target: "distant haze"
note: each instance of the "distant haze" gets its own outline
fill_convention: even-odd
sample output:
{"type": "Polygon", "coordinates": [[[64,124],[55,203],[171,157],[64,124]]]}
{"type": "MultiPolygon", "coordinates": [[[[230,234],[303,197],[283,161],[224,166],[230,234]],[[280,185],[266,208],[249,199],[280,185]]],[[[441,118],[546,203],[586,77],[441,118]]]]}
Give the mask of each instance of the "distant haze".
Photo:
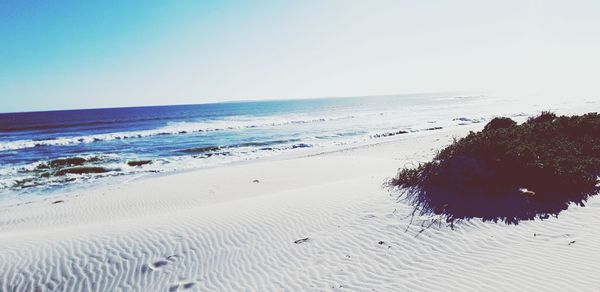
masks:
{"type": "Polygon", "coordinates": [[[331,96],[358,96],[421,92],[470,92],[503,94],[525,98],[565,98],[575,97],[598,98],[597,78],[600,74],[600,2],[595,1],[232,1],[20,1],[0,1],[0,112],[77,108],[200,103],[230,100],[300,98],[331,96]]]}

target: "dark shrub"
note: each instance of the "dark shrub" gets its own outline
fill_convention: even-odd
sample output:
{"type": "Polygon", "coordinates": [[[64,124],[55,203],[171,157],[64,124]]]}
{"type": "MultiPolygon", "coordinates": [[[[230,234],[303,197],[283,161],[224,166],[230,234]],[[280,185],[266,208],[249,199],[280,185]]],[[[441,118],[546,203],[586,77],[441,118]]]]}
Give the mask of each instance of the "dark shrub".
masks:
{"type": "Polygon", "coordinates": [[[443,149],[432,161],[411,169],[404,169],[390,182],[392,186],[399,187],[420,214],[444,214],[448,223],[458,219],[478,218],[495,221],[499,220],[516,224],[519,220],[556,215],[571,203],[582,204],[590,196],[598,192],[598,176],[600,172],[600,115],[592,113],[581,116],[557,117],[551,113],[545,113],[520,125],[497,127],[511,124],[509,119],[495,119],[486,126],[484,131],[473,133],[443,149]]]}
{"type": "Polygon", "coordinates": [[[539,116],[529,118],[527,122],[530,123],[540,123],[551,122],[555,120],[557,118],[555,114],[551,112],[545,111],[538,115],[539,116]]]}
{"type": "Polygon", "coordinates": [[[516,122],[509,118],[503,117],[498,117],[493,119],[484,127],[484,131],[499,129],[512,127],[517,125],[516,122]]]}

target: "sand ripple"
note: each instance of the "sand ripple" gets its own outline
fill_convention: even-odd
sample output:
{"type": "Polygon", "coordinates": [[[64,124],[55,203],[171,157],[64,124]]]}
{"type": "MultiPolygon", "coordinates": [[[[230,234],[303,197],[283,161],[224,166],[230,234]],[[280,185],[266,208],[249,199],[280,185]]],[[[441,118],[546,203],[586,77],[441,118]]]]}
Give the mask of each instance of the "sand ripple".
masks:
{"type": "Polygon", "coordinates": [[[600,221],[600,201],[596,197],[586,208],[574,207],[556,219],[524,223],[519,226],[474,222],[460,224],[455,231],[435,225],[421,233],[418,219],[407,230],[409,207],[393,201],[383,193],[357,184],[344,194],[331,195],[343,182],[189,210],[175,216],[160,216],[132,222],[115,222],[114,232],[99,231],[97,227],[84,228],[78,232],[58,231],[52,236],[12,242],[7,238],[1,238],[0,286],[2,291],[180,291],[191,290],[214,291],[295,291],[299,290],[396,291],[430,291],[434,290],[473,291],[537,291],[546,289],[571,290],[575,285],[582,290],[592,291],[600,282],[596,276],[600,263],[600,231],[595,227],[600,221]],[[296,245],[295,239],[310,238],[296,245]]]}

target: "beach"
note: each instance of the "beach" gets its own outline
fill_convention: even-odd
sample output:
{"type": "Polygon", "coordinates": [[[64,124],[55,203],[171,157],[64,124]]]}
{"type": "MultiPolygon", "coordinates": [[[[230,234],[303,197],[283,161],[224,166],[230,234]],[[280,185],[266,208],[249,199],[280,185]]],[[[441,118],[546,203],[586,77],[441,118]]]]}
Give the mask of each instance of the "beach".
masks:
{"type": "Polygon", "coordinates": [[[585,207],[572,206],[555,218],[522,222],[516,226],[475,220],[457,223],[453,230],[435,218],[411,217],[412,208],[382,185],[400,168],[431,159],[437,150],[468,133],[483,128],[482,123],[388,137],[372,143],[327,151],[314,150],[298,154],[160,176],[66,194],[0,209],[0,290],[7,291],[393,291],[527,291],[566,290],[593,291],[600,283],[596,276],[600,261],[600,232],[596,227],[600,220],[600,198],[592,197],[585,207]]]}
{"type": "Polygon", "coordinates": [[[0,292],[65,292],[318,291],[361,292],[600,291],[600,89],[597,78],[600,65],[600,1],[60,1],[6,1],[0,1],[0,250],[0,292]]]}

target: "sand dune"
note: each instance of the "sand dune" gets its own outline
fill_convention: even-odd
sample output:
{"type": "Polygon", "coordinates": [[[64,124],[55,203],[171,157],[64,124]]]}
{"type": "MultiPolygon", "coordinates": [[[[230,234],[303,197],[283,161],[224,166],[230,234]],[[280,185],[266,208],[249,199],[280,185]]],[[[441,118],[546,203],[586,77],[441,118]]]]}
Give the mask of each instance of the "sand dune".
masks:
{"type": "Polygon", "coordinates": [[[593,197],[586,207],[573,206],[556,218],[526,222],[515,226],[474,221],[460,223],[454,230],[435,224],[423,231],[420,224],[429,225],[431,218],[409,218],[411,207],[394,199],[380,184],[404,164],[429,159],[438,148],[482,125],[470,126],[392,137],[379,144],[322,154],[248,163],[139,180],[126,184],[0,209],[0,291],[346,291],[537,291],[558,290],[597,291],[600,281],[597,277],[600,264],[600,197],[593,197]]]}

